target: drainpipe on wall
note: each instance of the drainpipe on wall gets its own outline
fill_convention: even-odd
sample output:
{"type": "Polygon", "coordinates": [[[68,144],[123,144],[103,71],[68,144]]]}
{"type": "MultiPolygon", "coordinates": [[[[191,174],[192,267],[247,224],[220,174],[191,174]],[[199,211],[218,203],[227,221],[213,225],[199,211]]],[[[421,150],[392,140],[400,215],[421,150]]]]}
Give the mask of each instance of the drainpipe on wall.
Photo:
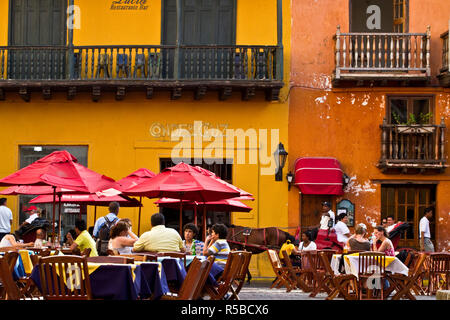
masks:
{"type": "Polygon", "coordinates": [[[277,0],[277,47],[276,60],[277,80],[278,80],[282,81],[284,72],[283,69],[283,35],[282,22],[283,24],[282,17],[282,0],[277,0]]]}

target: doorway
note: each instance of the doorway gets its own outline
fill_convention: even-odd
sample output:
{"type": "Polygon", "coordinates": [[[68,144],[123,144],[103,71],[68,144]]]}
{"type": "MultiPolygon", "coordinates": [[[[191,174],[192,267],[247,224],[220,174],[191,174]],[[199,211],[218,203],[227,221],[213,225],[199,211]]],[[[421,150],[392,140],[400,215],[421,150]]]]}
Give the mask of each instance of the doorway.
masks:
{"type": "MultiPolygon", "coordinates": [[[[182,20],[180,39],[180,45],[189,46],[207,46],[216,45],[229,46],[235,44],[236,32],[236,0],[181,0],[181,22],[182,20]]],[[[185,48],[180,50],[180,56],[179,60],[180,66],[180,78],[187,79],[228,78],[232,70],[231,66],[232,52],[228,49],[223,49],[185,48]]],[[[176,0],[164,0],[163,5],[162,30],[162,45],[176,45],[176,40],[177,19],[176,8],[176,0]]],[[[173,49],[167,54],[163,54],[163,63],[167,66],[163,68],[164,72],[169,72],[164,77],[174,78],[174,63],[169,63],[175,59],[173,49]]]]}
{"type": "Polygon", "coordinates": [[[311,227],[319,225],[321,220],[322,212],[322,202],[328,201],[332,205],[332,209],[334,212],[334,200],[333,196],[329,195],[309,195],[301,194],[301,208],[300,221],[301,231],[307,230],[311,227]]]}

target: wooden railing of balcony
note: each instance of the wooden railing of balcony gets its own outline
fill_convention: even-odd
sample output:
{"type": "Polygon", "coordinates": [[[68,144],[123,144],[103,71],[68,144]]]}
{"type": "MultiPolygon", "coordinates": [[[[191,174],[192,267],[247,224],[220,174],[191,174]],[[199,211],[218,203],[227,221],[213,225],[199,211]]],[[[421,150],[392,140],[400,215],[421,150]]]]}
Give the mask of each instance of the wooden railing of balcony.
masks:
{"type": "Polygon", "coordinates": [[[418,125],[403,125],[387,124],[385,119],[380,127],[382,129],[381,146],[381,155],[380,164],[390,163],[399,166],[403,165],[408,166],[413,165],[418,167],[430,165],[433,166],[442,166],[446,163],[445,156],[445,131],[446,127],[443,117],[439,125],[426,124],[418,125]]]}
{"type": "Polygon", "coordinates": [[[61,47],[10,47],[0,47],[0,80],[149,80],[199,80],[203,81],[216,80],[237,81],[241,80],[262,82],[267,81],[282,81],[281,68],[277,68],[280,64],[282,57],[279,53],[280,48],[276,46],[182,46],[178,47],[172,46],[89,46],[61,47]]]}
{"type": "Polygon", "coordinates": [[[363,73],[388,77],[387,73],[393,77],[411,73],[411,76],[425,74],[429,77],[431,75],[430,60],[430,27],[427,27],[427,33],[341,33],[339,25],[335,37],[335,78],[339,79],[345,75],[350,74],[354,75],[359,72],[363,73]]]}

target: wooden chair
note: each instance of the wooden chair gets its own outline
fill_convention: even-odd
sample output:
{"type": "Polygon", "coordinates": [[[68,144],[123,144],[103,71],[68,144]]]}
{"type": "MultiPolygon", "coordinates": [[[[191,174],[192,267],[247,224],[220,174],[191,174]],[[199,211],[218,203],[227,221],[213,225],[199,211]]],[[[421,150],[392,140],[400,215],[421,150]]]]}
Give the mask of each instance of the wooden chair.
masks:
{"type": "Polygon", "coordinates": [[[356,289],[354,294],[349,293],[349,288],[351,287],[356,288],[356,282],[357,278],[352,274],[345,274],[335,275],[331,267],[330,261],[326,252],[319,252],[319,257],[321,260],[321,264],[324,268],[324,272],[323,285],[329,286],[330,290],[326,299],[326,300],[330,300],[334,299],[337,295],[342,295],[345,300],[358,300],[358,295],[356,289]]]}
{"type": "MultiPolygon", "coordinates": [[[[0,279],[2,286],[2,291],[4,291],[5,300],[18,300],[22,297],[19,289],[16,283],[13,279],[12,272],[11,272],[7,257],[0,256],[0,279]]],[[[3,292],[2,295],[3,297],[3,292]]]]}
{"type": "Polygon", "coordinates": [[[202,262],[196,258],[191,262],[189,269],[180,289],[179,293],[175,296],[176,295],[164,295],[160,298],[163,300],[194,300],[198,299],[203,288],[215,257],[211,256],[202,262]]]}
{"type": "MultiPolygon", "coordinates": [[[[133,261],[147,262],[152,261],[148,259],[151,259],[151,256],[142,254],[121,254],[120,257],[127,257],[132,258],[135,260],[133,261]]],[[[155,256],[155,260],[153,260],[154,261],[156,261],[156,257],[155,256]]]]}
{"type": "MultiPolygon", "coordinates": [[[[241,270],[245,259],[243,251],[231,251],[228,255],[227,262],[224,269],[222,276],[217,280],[218,284],[214,287],[208,286],[206,291],[209,295],[212,300],[221,300],[225,298],[226,294],[230,291],[234,281],[241,270]]],[[[246,272],[243,276],[245,277],[246,272]]]]}
{"type": "Polygon", "coordinates": [[[230,300],[239,300],[239,299],[238,295],[242,288],[245,282],[246,275],[247,275],[250,262],[252,255],[252,253],[248,251],[237,251],[235,252],[240,252],[244,257],[244,259],[241,266],[236,275],[230,287],[231,295],[229,299],[230,300]]]}
{"type": "Polygon", "coordinates": [[[92,298],[91,288],[88,269],[87,258],[73,255],[66,255],[64,256],[57,256],[39,257],[39,266],[41,286],[43,297],[47,300],[91,300],[92,298]],[[63,281],[66,277],[67,282],[63,281]]]}
{"type": "Polygon", "coordinates": [[[450,265],[450,253],[431,253],[430,256],[429,279],[429,287],[428,291],[430,295],[435,295],[437,290],[441,289],[445,290],[449,290],[450,265]]]}
{"type": "Polygon", "coordinates": [[[316,272],[319,257],[316,250],[309,251],[301,251],[301,268],[303,275],[302,279],[304,284],[306,288],[305,292],[312,292],[316,286],[317,277],[316,272]]]}
{"type": "Polygon", "coordinates": [[[333,255],[337,253],[337,250],[326,249],[315,252],[316,257],[313,259],[316,265],[312,265],[313,277],[313,289],[309,296],[310,297],[315,297],[319,293],[323,291],[329,294],[331,293],[331,289],[328,287],[326,279],[326,266],[323,265],[323,261],[320,257],[320,254],[326,255],[327,261],[331,261],[333,255]]]}
{"type": "Polygon", "coordinates": [[[415,300],[417,299],[411,294],[411,290],[416,291],[415,287],[418,279],[422,273],[425,261],[428,256],[424,253],[420,253],[418,260],[414,268],[409,270],[408,276],[401,274],[392,274],[388,275],[394,285],[396,290],[396,294],[392,298],[392,300],[398,300],[403,297],[407,297],[411,300],[415,300]]]}
{"type": "Polygon", "coordinates": [[[267,252],[274,272],[276,276],[276,278],[270,287],[271,289],[275,287],[280,288],[283,284],[286,288],[288,293],[289,292],[295,288],[292,284],[289,277],[289,272],[287,268],[283,267],[276,251],[272,249],[268,249],[267,252]]]}
{"type": "Polygon", "coordinates": [[[93,257],[86,257],[86,261],[88,262],[99,263],[106,263],[125,264],[133,264],[134,262],[134,258],[130,257],[122,256],[97,256],[93,257]]]}
{"type": "Polygon", "coordinates": [[[156,256],[166,256],[176,258],[183,259],[185,269],[186,267],[187,269],[187,258],[186,258],[188,254],[184,252],[160,252],[156,254],[158,255],[156,256]]]}
{"type": "Polygon", "coordinates": [[[293,264],[288,254],[284,249],[282,252],[283,260],[285,267],[288,271],[290,282],[290,284],[305,292],[310,292],[311,290],[307,285],[304,280],[304,276],[307,274],[300,267],[291,265],[293,264]]]}
{"type": "Polygon", "coordinates": [[[376,252],[363,252],[359,254],[358,261],[359,262],[358,269],[358,296],[360,300],[373,300],[374,297],[380,300],[383,300],[384,280],[386,279],[385,264],[385,259],[386,255],[384,253],[376,252]],[[374,292],[379,288],[373,288],[373,283],[368,283],[374,280],[378,280],[379,287],[380,293],[378,296],[378,298],[374,296],[374,292]],[[364,291],[367,291],[367,299],[363,299],[364,291]]]}

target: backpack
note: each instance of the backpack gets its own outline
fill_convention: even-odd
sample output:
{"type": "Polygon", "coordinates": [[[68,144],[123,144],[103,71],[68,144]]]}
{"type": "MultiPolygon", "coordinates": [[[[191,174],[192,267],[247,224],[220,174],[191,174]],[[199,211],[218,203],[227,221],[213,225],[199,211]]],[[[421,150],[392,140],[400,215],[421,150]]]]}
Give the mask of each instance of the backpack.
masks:
{"type": "Polygon", "coordinates": [[[100,227],[97,240],[96,243],[98,254],[102,256],[107,256],[108,254],[108,246],[110,238],[110,231],[112,227],[118,219],[117,216],[113,221],[109,221],[107,217],[105,215],[104,220],[105,218],[105,223],[100,227]]]}

